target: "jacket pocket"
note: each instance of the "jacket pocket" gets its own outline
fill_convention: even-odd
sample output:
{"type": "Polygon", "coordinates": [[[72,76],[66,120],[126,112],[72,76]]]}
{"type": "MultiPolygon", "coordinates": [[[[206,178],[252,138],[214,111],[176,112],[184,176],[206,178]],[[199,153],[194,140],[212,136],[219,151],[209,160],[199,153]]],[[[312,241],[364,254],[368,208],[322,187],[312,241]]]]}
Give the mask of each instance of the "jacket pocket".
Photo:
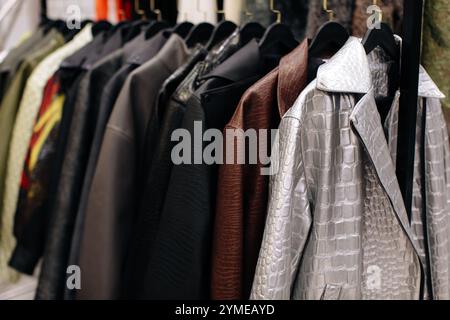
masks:
{"type": "Polygon", "coordinates": [[[343,286],[337,285],[335,285],[327,284],[326,287],[325,287],[321,297],[320,300],[339,300],[340,295],[342,287],[343,286]]]}

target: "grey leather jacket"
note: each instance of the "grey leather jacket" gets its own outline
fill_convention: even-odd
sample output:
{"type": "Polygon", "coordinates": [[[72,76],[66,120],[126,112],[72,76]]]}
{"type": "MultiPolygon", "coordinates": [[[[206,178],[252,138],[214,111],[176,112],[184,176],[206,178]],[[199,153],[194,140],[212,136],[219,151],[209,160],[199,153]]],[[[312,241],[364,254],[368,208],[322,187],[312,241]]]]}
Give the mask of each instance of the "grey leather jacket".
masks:
{"type": "Polygon", "coordinates": [[[422,205],[420,168],[422,164],[419,151],[422,147],[419,126],[418,131],[413,213],[410,221],[407,215],[395,172],[399,93],[397,93],[383,127],[375,98],[386,96],[389,62],[379,49],[367,55],[358,38],[351,37],[341,50],[319,69],[317,77],[300,95],[293,107],[283,118],[279,132],[279,142],[273,151],[279,155],[277,169],[271,177],[270,199],[265,232],[251,295],[252,299],[418,299],[421,295],[421,284],[431,283],[432,299],[450,299],[450,157],[448,137],[439,99],[444,97],[422,67],[420,71],[418,124],[422,123],[426,115],[425,156],[425,210],[422,205]]]}

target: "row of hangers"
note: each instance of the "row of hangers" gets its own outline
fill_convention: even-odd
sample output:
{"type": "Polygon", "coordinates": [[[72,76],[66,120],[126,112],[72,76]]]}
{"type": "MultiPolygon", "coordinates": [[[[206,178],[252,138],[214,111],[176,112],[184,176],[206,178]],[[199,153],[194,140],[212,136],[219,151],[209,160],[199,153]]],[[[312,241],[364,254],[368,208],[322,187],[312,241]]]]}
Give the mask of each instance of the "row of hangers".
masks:
{"type": "MultiPolygon", "coordinates": [[[[276,22],[266,29],[259,22],[248,22],[240,27],[240,32],[241,44],[243,45],[253,39],[259,39],[259,44],[262,52],[267,53],[276,45],[282,45],[288,50],[292,50],[299,44],[292,31],[289,27],[281,23],[281,11],[275,9],[274,0],[269,0],[269,10],[276,15],[276,22]]],[[[217,10],[218,15],[222,15],[222,20],[215,26],[208,22],[203,22],[194,26],[191,22],[185,21],[175,26],[173,31],[186,39],[187,46],[192,47],[198,43],[202,43],[209,50],[232,34],[238,27],[234,22],[227,20],[226,19],[224,10],[217,10]]],[[[155,7],[155,0],[150,1],[150,10],[157,16],[156,20],[150,22],[146,36],[149,37],[164,29],[169,27],[168,23],[162,20],[162,15],[160,10],[155,7]]],[[[135,12],[141,17],[141,21],[147,22],[149,20],[144,10],[140,8],[139,1],[135,0],[135,12]]],[[[247,6],[244,11],[246,16],[250,17],[254,15],[249,12],[247,6]]],[[[197,10],[201,12],[200,1],[197,0],[197,10]]]]}
{"type": "MultiPolygon", "coordinates": [[[[321,56],[325,50],[335,52],[343,46],[350,36],[347,30],[340,24],[334,20],[334,11],[328,7],[328,0],[323,0],[323,11],[327,13],[330,20],[321,27],[312,41],[310,47],[310,55],[315,56],[321,56]]],[[[248,22],[241,27],[241,35],[246,43],[253,37],[260,38],[263,43],[268,47],[273,42],[279,40],[285,42],[287,47],[291,47],[297,43],[292,32],[286,25],[282,24],[282,15],[281,11],[276,9],[274,0],[269,0],[269,10],[276,15],[276,22],[268,28],[264,35],[260,34],[264,32],[264,27],[260,24],[256,22],[248,22]]],[[[201,42],[210,35],[210,40],[207,46],[209,49],[225,37],[233,32],[237,27],[233,22],[226,20],[225,13],[223,10],[217,10],[217,14],[223,17],[222,21],[215,27],[208,23],[204,22],[194,27],[188,22],[181,23],[178,28],[185,31],[188,27],[192,28],[187,38],[187,42],[192,45],[195,42],[201,42]]],[[[371,52],[376,46],[380,46],[388,55],[396,61],[399,59],[399,50],[392,31],[388,24],[382,22],[382,14],[380,10],[378,16],[379,28],[370,29],[366,34],[363,40],[364,45],[367,53],[371,52]]],[[[150,0],[150,10],[157,16],[156,20],[160,26],[164,26],[162,20],[162,14],[155,4],[155,0],[150,0]]],[[[147,19],[145,11],[140,8],[139,0],[135,0],[135,12],[144,19],[147,19]]],[[[248,11],[247,5],[245,5],[244,14],[249,17],[254,15],[248,11]]],[[[199,0],[197,0],[197,10],[201,11],[199,0]]],[[[379,1],[373,0],[373,5],[377,5],[379,1]]]]}
{"type": "MultiPolygon", "coordinates": [[[[294,34],[290,27],[282,23],[282,12],[276,9],[274,0],[269,0],[269,11],[276,16],[275,22],[266,29],[260,23],[253,21],[248,22],[240,27],[240,36],[242,46],[253,39],[259,40],[260,51],[264,54],[270,54],[272,48],[283,48],[288,52],[298,46],[299,42],[295,38],[294,34]]],[[[203,22],[194,26],[191,22],[185,21],[177,25],[171,30],[185,39],[188,47],[193,47],[200,42],[209,50],[232,34],[238,27],[235,23],[227,20],[223,9],[216,12],[223,17],[216,26],[208,22],[203,22]]],[[[321,58],[332,55],[338,51],[346,42],[350,36],[347,30],[339,23],[334,20],[334,11],[328,7],[328,0],[323,0],[323,11],[328,14],[328,20],[318,31],[315,37],[311,40],[309,48],[309,56],[313,58],[321,58]]],[[[377,46],[381,47],[384,51],[396,64],[397,69],[392,73],[393,81],[390,81],[390,93],[395,92],[398,85],[399,75],[399,64],[400,50],[395,40],[391,27],[382,21],[381,11],[378,16],[378,28],[369,29],[362,41],[367,54],[373,51],[377,46]]],[[[135,0],[135,10],[140,19],[132,22],[128,32],[135,35],[147,24],[145,38],[150,39],[159,32],[170,27],[168,23],[162,19],[162,13],[155,5],[155,0],[150,0],[150,9],[156,16],[155,20],[149,19],[144,11],[140,6],[139,0],[135,0]]],[[[46,28],[66,28],[66,24],[61,21],[46,20],[46,28]]],[[[253,16],[246,4],[243,11],[248,18],[253,16]]],[[[197,11],[201,11],[199,0],[197,0],[197,11]]],[[[377,6],[378,0],[373,0],[373,4],[377,6]]],[[[74,32],[66,32],[70,37],[74,32]]],[[[120,22],[119,25],[127,22],[120,22]]],[[[102,21],[97,24],[102,25],[102,21]]]]}
{"type": "MultiPolygon", "coordinates": [[[[379,47],[395,62],[391,71],[390,80],[389,96],[393,95],[397,89],[399,83],[400,49],[395,39],[393,31],[388,24],[382,21],[382,12],[380,8],[374,28],[368,30],[362,40],[367,55],[377,47],[379,47]]],[[[350,35],[346,29],[339,23],[334,20],[334,11],[329,8],[327,0],[323,0],[323,10],[329,15],[329,21],[324,24],[318,31],[315,37],[311,42],[309,49],[309,54],[314,57],[320,57],[325,52],[336,53],[346,42],[350,35]]],[[[377,6],[378,0],[373,0],[372,4],[377,6]]]]}
{"type": "MultiPolygon", "coordinates": [[[[282,23],[282,11],[275,9],[275,0],[269,0],[269,11],[276,16],[275,22],[266,29],[260,23],[252,21],[246,23],[240,27],[240,34],[242,45],[253,39],[258,39],[262,54],[270,53],[272,47],[283,47],[287,52],[297,47],[299,43],[296,39],[290,27],[282,23]]],[[[204,44],[209,50],[232,34],[239,27],[234,23],[227,20],[224,10],[216,10],[222,18],[215,27],[210,23],[204,22],[194,25],[186,20],[179,24],[172,30],[184,38],[188,46],[192,47],[198,43],[204,44]]],[[[346,42],[350,36],[349,32],[342,25],[334,20],[334,12],[328,5],[328,0],[323,0],[323,12],[328,14],[328,20],[318,31],[315,37],[311,40],[309,48],[309,57],[314,58],[321,58],[332,55],[338,51],[346,42]]],[[[377,46],[381,47],[384,51],[395,63],[390,75],[390,96],[397,90],[399,80],[400,50],[396,42],[392,31],[388,24],[382,22],[382,14],[380,9],[377,19],[378,27],[368,30],[363,39],[363,43],[367,54],[374,50],[377,46]]],[[[156,16],[156,20],[151,21],[146,33],[147,39],[160,31],[169,27],[168,23],[162,20],[162,13],[155,5],[155,0],[150,0],[150,9],[156,16]]],[[[141,24],[150,21],[144,10],[140,6],[139,0],[135,0],[134,8],[137,15],[141,17],[141,24]]],[[[253,16],[245,2],[243,13],[250,18],[253,16]]],[[[197,0],[197,10],[201,12],[200,0],[197,0]]],[[[379,1],[373,0],[373,5],[377,5],[379,1]]],[[[140,22],[134,22],[138,27],[140,22]]]]}

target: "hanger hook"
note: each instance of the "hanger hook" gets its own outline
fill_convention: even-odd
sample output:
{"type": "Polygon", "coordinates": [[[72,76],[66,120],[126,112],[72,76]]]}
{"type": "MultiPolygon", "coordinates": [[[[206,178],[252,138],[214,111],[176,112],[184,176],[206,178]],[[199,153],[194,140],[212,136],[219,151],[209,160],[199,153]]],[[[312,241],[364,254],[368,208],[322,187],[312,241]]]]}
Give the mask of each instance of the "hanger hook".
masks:
{"type": "Polygon", "coordinates": [[[143,18],[145,18],[145,11],[140,8],[139,0],[135,0],[135,12],[143,18]]]}
{"type": "Polygon", "coordinates": [[[276,14],[277,16],[276,23],[281,23],[281,19],[282,15],[280,10],[275,9],[274,0],[270,0],[270,11],[276,14]]]}
{"type": "Polygon", "coordinates": [[[161,21],[161,12],[160,10],[156,8],[155,4],[155,0],[150,0],[150,7],[151,11],[155,13],[157,16],[157,21],[161,21]]]}
{"type": "Polygon", "coordinates": [[[328,8],[328,0],[323,0],[323,10],[327,12],[329,16],[329,21],[332,21],[334,18],[334,11],[329,9],[328,8]]]}

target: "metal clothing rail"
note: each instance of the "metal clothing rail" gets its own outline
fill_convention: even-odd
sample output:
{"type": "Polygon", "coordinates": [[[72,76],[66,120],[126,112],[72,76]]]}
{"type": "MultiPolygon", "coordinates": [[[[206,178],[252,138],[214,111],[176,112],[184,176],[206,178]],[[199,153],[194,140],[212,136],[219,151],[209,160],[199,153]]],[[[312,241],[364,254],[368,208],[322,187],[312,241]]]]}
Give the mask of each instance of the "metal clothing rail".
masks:
{"type": "MultiPolygon", "coordinates": [[[[418,94],[419,72],[421,53],[421,48],[423,17],[423,0],[404,0],[403,32],[400,88],[401,94],[400,98],[399,113],[397,159],[396,171],[407,213],[411,221],[413,197],[414,170],[418,106],[418,94]]],[[[422,179],[421,184],[422,206],[424,210],[423,225],[425,252],[429,251],[428,242],[428,232],[426,218],[425,167],[425,147],[424,147],[426,131],[426,103],[423,103],[421,130],[419,137],[422,141],[422,147],[420,150],[421,167],[420,167],[422,179]]],[[[427,293],[430,300],[434,300],[431,280],[431,276],[425,275],[421,279],[426,282],[427,293]]],[[[431,263],[429,253],[426,256],[426,267],[428,272],[431,270],[431,263]]],[[[422,282],[421,289],[421,298],[424,299],[424,282],[422,282]]]]}
{"type": "Polygon", "coordinates": [[[416,136],[419,70],[421,51],[422,18],[423,10],[423,0],[404,0],[403,28],[400,87],[401,92],[399,110],[398,139],[397,162],[396,167],[398,180],[408,215],[411,216],[413,188],[416,136]]]}

